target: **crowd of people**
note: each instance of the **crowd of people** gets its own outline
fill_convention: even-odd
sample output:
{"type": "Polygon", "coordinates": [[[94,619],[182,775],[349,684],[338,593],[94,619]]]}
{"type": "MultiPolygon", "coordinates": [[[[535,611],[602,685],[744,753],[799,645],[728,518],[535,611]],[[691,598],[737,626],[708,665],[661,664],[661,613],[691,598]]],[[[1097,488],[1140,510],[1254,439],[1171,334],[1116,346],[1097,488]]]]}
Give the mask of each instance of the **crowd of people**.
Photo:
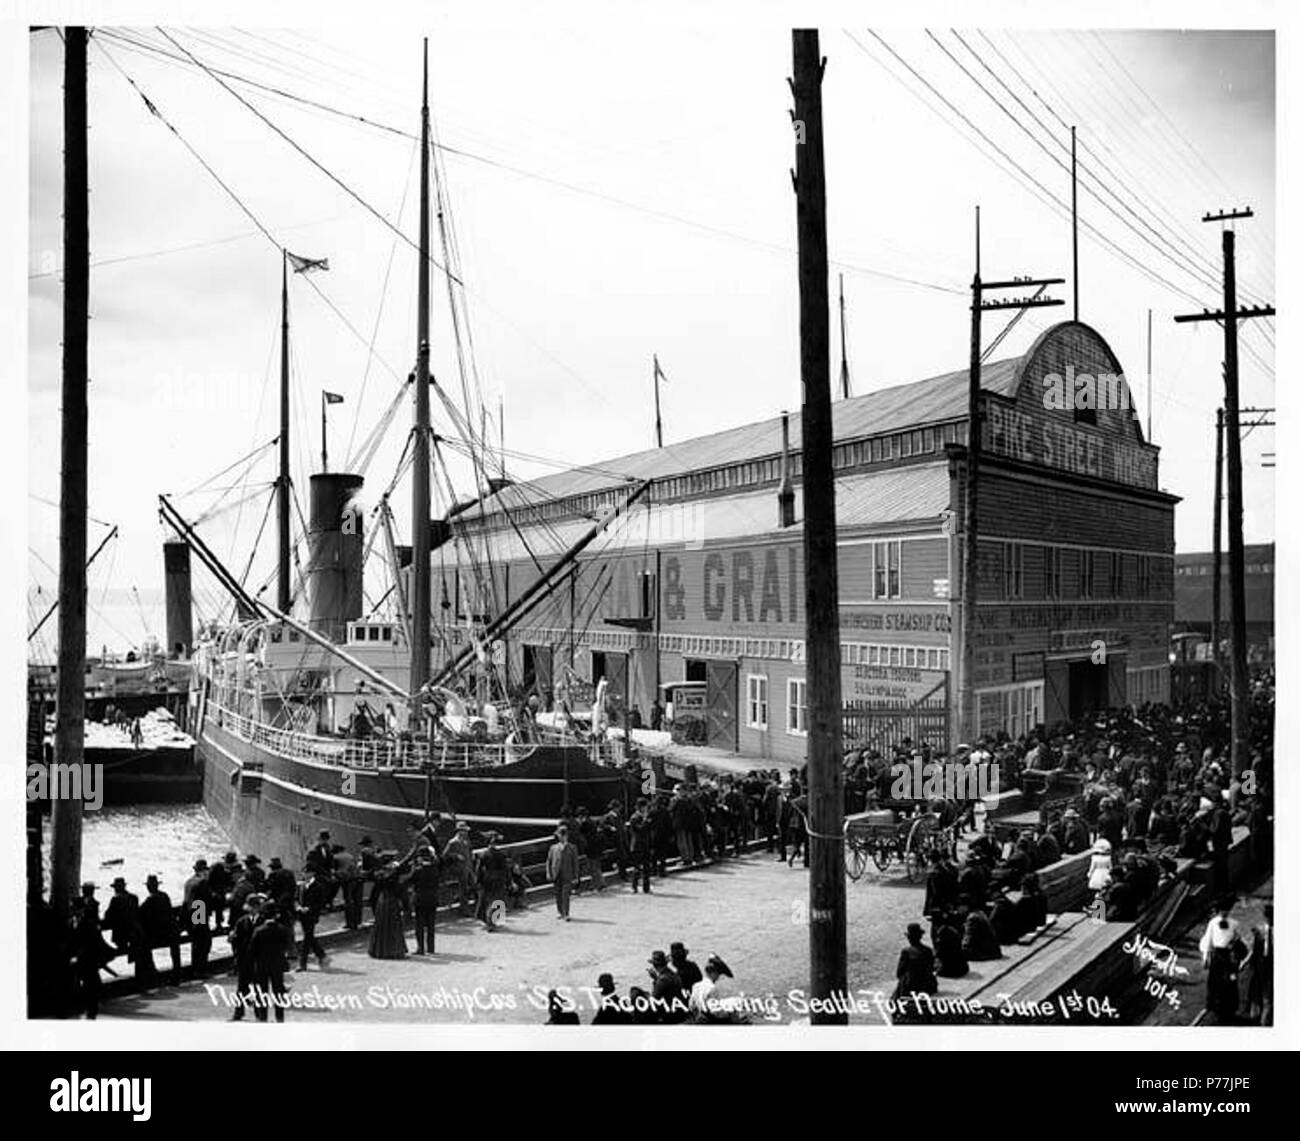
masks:
{"type": "MultiPolygon", "coordinates": [[[[621,995],[611,974],[602,972],[591,995],[595,1009],[590,1019],[592,1025],[718,1024],[743,1024],[749,1021],[729,983],[735,976],[722,957],[715,954],[709,956],[702,967],[690,958],[690,950],[681,942],[672,942],[667,955],[661,950],[652,951],[647,961],[647,985],[630,987],[621,995]]],[[[580,1012],[582,1004],[569,995],[553,988],[548,994],[548,1025],[577,1025],[582,1023],[580,1012]]]]}
{"type": "MultiPolygon", "coordinates": [[[[1045,928],[1051,920],[1038,873],[1066,856],[1091,853],[1087,887],[1104,919],[1135,920],[1177,859],[1209,860],[1215,897],[1225,896],[1234,825],[1247,826],[1254,869],[1271,871],[1273,809],[1272,678],[1252,688],[1252,751],[1247,764],[1234,772],[1223,705],[1209,702],[1177,710],[1162,705],[1108,713],[1013,739],[1002,733],[958,748],[951,757],[905,740],[889,752],[853,750],[845,758],[845,808],[860,812],[891,803],[897,764],[996,766],[1001,787],[1022,789],[1031,804],[1057,805],[1031,827],[979,829],[961,851],[936,848],[929,866],[921,915],[930,924],[911,923],[897,969],[899,993],[935,993],[940,978],[961,978],[974,962],[1002,958],[1003,948],[1045,928]]],[[[415,955],[435,953],[436,911],[449,892],[460,912],[496,932],[510,908],[526,907],[531,880],[519,858],[489,831],[475,850],[469,825],[433,814],[405,854],[377,848],[365,837],[352,852],[322,831],[295,870],[273,856],[265,868],[256,853],[197,860],[176,901],[149,875],[141,898],[118,876],[102,911],[95,884],[85,883],[64,924],[39,897],[29,906],[30,945],[39,950],[29,985],[35,1010],[70,979],[81,1010],[96,1016],[101,973],[123,958],[147,984],[160,978],[153,952],[168,951],[173,982],[182,976],[181,942],[189,942],[191,974],[206,974],[214,938],[225,935],[233,951],[241,996],[283,993],[286,971],[328,961],[316,932],[322,914],[339,904],[346,930],[360,929],[367,905],[373,914],[368,951],[377,960],[408,955],[407,930],[414,926],[415,955]]],[[[808,863],[806,771],[757,770],[685,783],[638,798],[629,812],[616,800],[594,813],[585,805],[563,808],[543,866],[560,922],[569,920],[574,893],[607,890],[607,872],[646,895],[674,857],[685,868],[738,857],[756,842],[789,866],[808,863]]],[[[731,976],[716,955],[701,972],[675,942],[668,957],[657,951],[649,958],[652,983],[603,1006],[596,1021],[682,1021],[700,1014],[698,1003],[731,976]]],[[[1251,952],[1225,912],[1232,933],[1213,920],[1202,949],[1213,979],[1210,1005],[1223,1017],[1238,1005],[1235,979],[1251,952]]],[[[903,811],[935,813],[960,836],[975,825],[973,802],[941,799],[901,805],[903,811]]],[[[616,997],[612,979],[602,974],[599,993],[616,997]]],[[[1257,1019],[1266,1005],[1257,995],[1249,1003],[1257,1019]]],[[[572,1021],[563,1002],[551,1021],[572,1021]]]]}
{"type": "MultiPolygon", "coordinates": [[[[1065,857],[1088,852],[1087,887],[1095,911],[1107,921],[1134,922],[1180,859],[1208,860],[1214,897],[1224,900],[1229,884],[1229,854],[1236,825],[1248,828],[1252,868],[1262,878],[1272,867],[1273,772],[1272,741],[1272,684],[1258,681],[1252,688],[1252,752],[1247,765],[1233,772],[1225,708],[1210,701],[1176,711],[1164,705],[1097,715],[1086,722],[1012,740],[1004,734],[958,750],[957,760],[1006,766],[1002,780],[1030,794],[1031,803],[1053,804],[1036,825],[1006,832],[995,827],[971,838],[960,861],[946,851],[937,852],[929,869],[922,913],[930,924],[928,948],[921,923],[910,924],[897,970],[899,993],[936,993],[939,978],[960,978],[969,972],[971,962],[1002,958],[1003,948],[1041,930],[1051,921],[1038,872],[1065,857]]],[[[1236,975],[1250,953],[1231,921],[1226,928],[1213,919],[1201,949],[1210,975],[1206,1004],[1225,1018],[1238,1007],[1236,975]]],[[[1271,1017],[1271,949],[1254,990],[1250,1018],[1271,1017]]],[[[966,806],[930,802],[923,809],[948,813],[964,833],[966,806]]],[[[848,759],[847,768],[870,773],[878,759],[861,756],[848,759]]],[[[872,805],[875,788],[868,788],[865,802],[872,805]]]]}

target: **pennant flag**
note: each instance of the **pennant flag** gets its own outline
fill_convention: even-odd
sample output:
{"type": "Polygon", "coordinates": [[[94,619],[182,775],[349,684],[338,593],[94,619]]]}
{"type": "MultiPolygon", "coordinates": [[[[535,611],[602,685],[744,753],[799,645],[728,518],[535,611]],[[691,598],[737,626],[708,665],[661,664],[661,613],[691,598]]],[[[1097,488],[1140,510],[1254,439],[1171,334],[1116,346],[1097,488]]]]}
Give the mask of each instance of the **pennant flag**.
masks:
{"type": "Polygon", "coordinates": [[[327,404],[334,404],[344,402],[344,397],[339,394],[323,391],[323,395],[324,399],[327,404]]]}
{"type": "Polygon", "coordinates": [[[320,259],[310,259],[297,256],[286,250],[285,253],[290,264],[295,273],[303,273],[318,269],[328,271],[329,267],[328,258],[320,259]]]}

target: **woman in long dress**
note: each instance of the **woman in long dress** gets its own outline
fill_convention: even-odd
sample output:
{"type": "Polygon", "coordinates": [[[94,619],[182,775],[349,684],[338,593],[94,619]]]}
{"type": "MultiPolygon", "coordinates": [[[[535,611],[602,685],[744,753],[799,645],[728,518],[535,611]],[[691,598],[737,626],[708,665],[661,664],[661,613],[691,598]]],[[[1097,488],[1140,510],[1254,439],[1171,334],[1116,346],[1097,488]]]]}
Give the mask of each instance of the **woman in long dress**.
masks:
{"type": "Polygon", "coordinates": [[[403,959],[407,953],[404,932],[403,882],[400,866],[394,860],[376,873],[374,912],[374,920],[368,950],[368,956],[379,959],[403,959]]]}
{"type": "Polygon", "coordinates": [[[1221,1023],[1230,1023],[1236,1018],[1239,1002],[1238,980],[1240,969],[1249,952],[1236,921],[1228,916],[1234,901],[1226,897],[1216,906],[1216,914],[1210,919],[1199,946],[1206,972],[1206,1008],[1221,1023]]]}

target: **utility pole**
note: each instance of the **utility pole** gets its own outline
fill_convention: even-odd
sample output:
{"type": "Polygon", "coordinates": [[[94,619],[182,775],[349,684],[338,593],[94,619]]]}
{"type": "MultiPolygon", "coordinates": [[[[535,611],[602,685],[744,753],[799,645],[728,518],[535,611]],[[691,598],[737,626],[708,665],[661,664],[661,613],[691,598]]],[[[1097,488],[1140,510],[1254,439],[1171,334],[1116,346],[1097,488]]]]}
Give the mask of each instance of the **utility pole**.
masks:
{"type": "Polygon", "coordinates": [[[653,373],[655,408],[655,422],[656,448],[663,448],[663,437],[660,407],[660,381],[663,376],[656,353],[653,357],[653,373]]]}
{"type": "Polygon", "coordinates": [[[825,1005],[810,1017],[814,1024],[847,1024],[847,933],[843,830],[842,692],[841,687],[830,370],[827,229],[821,86],[825,63],[820,54],[818,30],[793,30],[793,119],[796,133],[796,183],[801,360],[805,602],[810,882],[809,903],[810,992],[825,1005]]]}
{"type": "Polygon", "coordinates": [[[975,217],[975,270],[972,282],[971,327],[965,484],[963,500],[963,540],[961,606],[962,627],[959,702],[959,736],[973,746],[978,733],[978,714],[975,691],[975,648],[977,627],[978,575],[978,505],[979,463],[982,446],[981,355],[981,319],[983,311],[1015,310],[1062,305],[1062,300],[1043,297],[1041,292],[1049,285],[1062,284],[1064,279],[1033,279],[1029,277],[1002,281],[983,282],[981,278],[980,234],[980,211],[977,205],[975,217]],[[1037,287],[1036,294],[1006,300],[985,302],[983,296],[986,291],[1037,287]]]}
{"type": "MultiPolygon", "coordinates": [[[[86,622],[88,307],[89,277],[87,94],[86,62],[88,33],[85,27],[65,28],[64,107],[64,296],[63,300],[62,407],[57,709],[55,739],[55,763],[84,773],[85,654],[86,622]]],[[[50,901],[59,920],[67,919],[73,898],[78,895],[81,874],[83,799],[52,796],[50,901]]]]}
{"type": "Polygon", "coordinates": [[[1211,632],[1212,655],[1214,663],[1216,688],[1219,681],[1220,662],[1219,656],[1221,603],[1221,573],[1222,569],[1221,536],[1222,527],[1221,522],[1223,493],[1224,425],[1224,411],[1222,407],[1216,409],[1216,444],[1212,555],[1213,559],[1211,632]]]}
{"type": "Polygon", "coordinates": [[[287,613],[291,606],[292,584],[290,574],[290,501],[289,330],[287,290],[287,275],[288,259],[287,250],[282,250],[282,297],[279,458],[278,493],[278,582],[277,605],[281,613],[287,613]]]}
{"type": "MultiPolygon", "coordinates": [[[[1239,408],[1237,325],[1238,320],[1275,316],[1273,306],[1236,307],[1235,230],[1225,225],[1222,234],[1224,268],[1223,289],[1223,307],[1220,311],[1175,316],[1177,323],[1205,321],[1222,322],[1224,330],[1224,428],[1226,435],[1231,653],[1232,773],[1239,776],[1250,764],[1250,740],[1244,575],[1243,502],[1239,408]]],[[[1247,209],[1204,215],[1202,222],[1225,222],[1253,217],[1253,210],[1247,209]]]]}
{"type": "Polygon", "coordinates": [[[412,724],[422,727],[423,715],[420,692],[429,678],[431,598],[430,533],[431,495],[430,491],[429,302],[429,178],[430,122],[428,100],[428,73],[427,42],[425,38],[421,122],[421,178],[420,195],[417,338],[417,359],[415,373],[415,419],[413,449],[412,587],[409,690],[412,696],[412,724]]]}
{"type": "Polygon", "coordinates": [[[851,394],[850,376],[847,360],[845,305],[843,282],[843,275],[839,274],[839,308],[841,363],[840,378],[841,398],[847,400],[851,394]]]}

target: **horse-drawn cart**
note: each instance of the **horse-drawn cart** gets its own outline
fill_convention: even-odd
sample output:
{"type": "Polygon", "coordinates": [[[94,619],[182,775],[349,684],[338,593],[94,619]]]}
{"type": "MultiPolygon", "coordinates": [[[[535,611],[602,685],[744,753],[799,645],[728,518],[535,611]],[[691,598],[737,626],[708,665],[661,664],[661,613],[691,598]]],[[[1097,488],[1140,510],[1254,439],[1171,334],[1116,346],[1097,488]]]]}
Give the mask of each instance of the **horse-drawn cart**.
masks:
{"type": "Polygon", "coordinates": [[[882,874],[897,862],[902,864],[910,881],[915,882],[921,878],[932,859],[941,852],[952,852],[955,842],[954,830],[951,826],[942,827],[938,813],[927,813],[898,820],[872,819],[880,813],[863,813],[845,818],[846,870],[854,881],[860,880],[870,860],[882,874]]]}

